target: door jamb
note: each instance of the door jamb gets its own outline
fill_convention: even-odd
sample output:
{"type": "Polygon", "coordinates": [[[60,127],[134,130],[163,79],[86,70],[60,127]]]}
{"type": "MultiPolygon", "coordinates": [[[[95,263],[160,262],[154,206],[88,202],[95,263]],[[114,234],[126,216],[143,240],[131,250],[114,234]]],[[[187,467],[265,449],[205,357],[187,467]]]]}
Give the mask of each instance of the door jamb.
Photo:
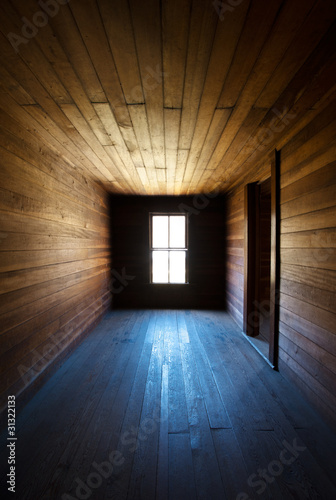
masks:
{"type": "MultiPolygon", "coordinates": [[[[254,336],[258,335],[259,329],[259,314],[256,306],[255,299],[258,295],[259,254],[260,250],[258,242],[259,240],[259,219],[258,212],[259,186],[257,182],[245,184],[244,193],[244,301],[243,321],[244,333],[249,336],[254,336]]],[[[275,150],[272,154],[270,159],[271,163],[271,237],[270,268],[270,331],[269,350],[268,359],[273,368],[277,369],[278,359],[279,310],[280,259],[280,151],[275,150]]]]}
{"type": "Polygon", "coordinates": [[[276,370],[278,367],[278,347],[279,325],[279,305],[280,271],[280,151],[275,150],[271,158],[271,258],[270,281],[270,332],[269,355],[269,359],[276,370]]]}

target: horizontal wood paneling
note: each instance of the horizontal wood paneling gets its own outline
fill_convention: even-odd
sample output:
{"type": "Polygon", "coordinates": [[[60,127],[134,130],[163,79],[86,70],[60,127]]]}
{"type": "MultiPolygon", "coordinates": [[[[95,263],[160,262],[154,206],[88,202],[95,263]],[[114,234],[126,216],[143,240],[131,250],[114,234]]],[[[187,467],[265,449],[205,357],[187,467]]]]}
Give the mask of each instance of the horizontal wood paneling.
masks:
{"type": "MultiPolygon", "coordinates": [[[[309,339],[316,335],[325,350],[334,324],[333,295],[335,288],[335,110],[335,36],[335,0],[272,0],[246,0],[226,9],[226,2],[182,0],[113,2],[96,0],[60,2],[56,15],[47,15],[48,22],[15,48],[7,34],[21,34],[25,20],[34,20],[42,5],[33,0],[2,0],[0,8],[0,46],[2,61],[0,72],[0,257],[3,335],[31,321],[34,327],[13,335],[10,349],[16,349],[19,364],[23,346],[43,346],[51,335],[57,335],[57,317],[75,323],[74,304],[82,304],[80,325],[75,330],[79,336],[105,306],[110,262],[108,200],[102,186],[111,193],[149,195],[210,193],[216,189],[228,195],[226,229],[215,218],[199,216],[194,226],[207,243],[216,240],[216,227],[227,244],[225,254],[228,309],[242,328],[244,259],[244,183],[266,180],[270,174],[269,155],[275,148],[282,152],[281,181],[281,313],[282,323],[309,339]],[[45,312],[52,311],[55,332],[48,334],[45,312]],[[85,291],[95,308],[90,312],[80,298],[85,291]]],[[[205,302],[222,305],[223,282],[218,285],[218,255],[211,263],[202,244],[196,254],[194,272],[198,286],[190,288],[190,304],[197,306],[205,302]]],[[[281,339],[281,363],[285,358],[291,374],[300,363],[301,387],[307,386],[304,379],[311,350],[300,343],[301,357],[292,356],[287,352],[300,338],[288,333],[288,341],[281,339]]],[[[124,254],[136,277],[121,298],[139,299],[136,279],[147,280],[147,267],[136,256],[124,254]]],[[[132,244],[126,232],[131,230],[141,243],[141,227],[133,223],[134,211],[128,211],[119,225],[121,238],[118,256],[132,244]]],[[[308,394],[320,401],[326,374],[322,373],[308,394]]],[[[21,391],[14,364],[7,380],[21,391]]],[[[174,300],[184,299],[181,290],[174,300]]]]}
{"type": "Polygon", "coordinates": [[[1,408],[5,405],[8,394],[22,395],[63,354],[71,347],[102,314],[110,304],[110,245],[107,194],[92,181],[87,179],[40,139],[36,141],[35,137],[22,124],[3,112],[1,125],[0,208],[0,322],[1,408]]]}
{"type": "Polygon", "coordinates": [[[244,291],[244,192],[242,188],[236,191],[234,195],[229,197],[226,202],[226,280],[228,292],[227,295],[227,305],[228,309],[238,324],[241,329],[243,329],[243,313],[244,291]],[[236,256],[240,256],[238,262],[236,256]]]}
{"type": "Polygon", "coordinates": [[[322,113],[284,147],[282,152],[281,229],[281,252],[282,276],[280,288],[280,357],[282,361],[289,364],[291,374],[295,371],[295,378],[299,377],[301,386],[311,399],[322,400],[330,418],[336,419],[336,401],[334,397],[336,356],[336,325],[335,302],[336,242],[335,238],[336,216],[336,168],[334,162],[330,164],[330,159],[334,153],[333,139],[336,126],[332,109],[322,113]],[[304,162],[304,169],[297,170],[297,164],[304,162]],[[316,158],[322,160],[316,169],[316,158]],[[312,399],[312,391],[316,396],[312,399]]]}
{"type": "MultiPolygon", "coordinates": [[[[281,149],[281,211],[280,259],[281,261],[280,298],[279,353],[279,368],[297,384],[311,402],[332,422],[336,422],[336,401],[334,395],[334,388],[336,384],[336,315],[335,311],[336,291],[336,176],[334,135],[336,128],[333,105],[329,109],[325,109],[281,149]]],[[[239,224],[243,211],[242,188],[238,187],[230,196],[227,206],[228,249],[227,254],[227,286],[230,291],[227,295],[228,309],[241,327],[242,305],[240,300],[243,269],[234,268],[235,260],[240,253],[243,230],[239,224]]]]}

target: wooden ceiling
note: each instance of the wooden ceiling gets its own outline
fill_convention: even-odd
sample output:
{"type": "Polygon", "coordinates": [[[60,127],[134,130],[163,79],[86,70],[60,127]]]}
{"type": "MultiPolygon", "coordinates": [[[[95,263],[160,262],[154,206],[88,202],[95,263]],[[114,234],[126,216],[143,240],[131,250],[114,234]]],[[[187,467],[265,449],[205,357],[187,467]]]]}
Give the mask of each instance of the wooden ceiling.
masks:
{"type": "Polygon", "coordinates": [[[0,99],[1,121],[8,115],[34,133],[40,144],[51,149],[71,166],[100,183],[111,192],[146,194],[191,194],[219,189],[227,192],[253,170],[257,173],[269,152],[302,128],[311,118],[334,99],[336,67],[335,52],[335,0],[157,0],[1,0],[0,9],[1,40],[0,99]]]}

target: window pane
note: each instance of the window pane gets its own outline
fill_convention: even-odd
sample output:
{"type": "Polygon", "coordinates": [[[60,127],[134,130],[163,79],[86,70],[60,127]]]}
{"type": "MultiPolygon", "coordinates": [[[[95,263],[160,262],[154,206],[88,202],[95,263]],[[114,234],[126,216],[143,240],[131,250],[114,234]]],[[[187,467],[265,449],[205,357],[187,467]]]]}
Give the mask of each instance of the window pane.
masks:
{"type": "Polygon", "coordinates": [[[152,251],[152,267],[153,279],[153,283],[168,283],[168,251],[152,251]]]}
{"type": "Polygon", "coordinates": [[[152,239],[152,248],[168,248],[168,216],[152,216],[152,232],[153,230],[152,239]]]}
{"type": "Polygon", "coordinates": [[[186,251],[170,251],[170,283],[185,283],[186,261],[186,251]]]}
{"type": "Polygon", "coordinates": [[[185,248],[186,244],[185,229],[185,216],[170,216],[170,247],[177,248],[185,248]]]}

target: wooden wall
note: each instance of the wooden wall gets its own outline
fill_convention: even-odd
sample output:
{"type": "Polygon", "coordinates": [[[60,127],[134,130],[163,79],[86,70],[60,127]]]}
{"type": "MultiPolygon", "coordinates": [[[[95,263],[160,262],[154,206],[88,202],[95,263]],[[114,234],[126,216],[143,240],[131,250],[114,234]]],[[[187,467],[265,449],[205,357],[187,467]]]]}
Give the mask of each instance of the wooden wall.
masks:
{"type": "MultiPolygon", "coordinates": [[[[279,344],[279,370],[295,382],[310,401],[332,422],[336,423],[336,316],[335,312],[336,266],[335,250],[336,242],[336,164],[335,160],[336,146],[335,136],[336,126],[334,106],[328,106],[299,132],[286,142],[281,149],[281,193],[280,278],[280,321],[279,344]]],[[[227,269],[227,307],[239,326],[243,328],[243,290],[244,192],[242,184],[229,196],[227,207],[227,244],[228,248],[227,269]]],[[[266,163],[264,169],[259,171],[260,176],[267,177],[270,173],[270,165],[266,163]]],[[[258,180],[253,176],[250,182],[258,180]]]]}
{"type": "Polygon", "coordinates": [[[18,116],[29,115],[17,106],[12,106],[13,117],[1,110],[0,141],[0,332],[1,409],[5,405],[8,394],[22,395],[24,390],[35,385],[39,375],[47,373],[50,366],[80,338],[108,307],[111,295],[108,290],[110,261],[109,221],[107,197],[102,189],[79,173],[75,165],[71,165],[55,150],[44,144],[41,137],[37,138],[33,126],[28,128],[29,119],[24,127],[18,116]]]}
{"type": "Polygon", "coordinates": [[[229,196],[226,202],[226,286],[227,308],[242,330],[243,328],[244,289],[244,186],[241,186],[229,196]]]}
{"type": "Polygon", "coordinates": [[[335,158],[336,146],[335,135],[336,129],[335,108],[328,108],[291,140],[281,151],[281,255],[279,354],[279,368],[295,381],[315,404],[336,421],[336,316],[335,312],[336,296],[336,165],[335,158]]]}
{"type": "Polygon", "coordinates": [[[204,308],[208,307],[222,309],[224,305],[224,263],[222,258],[224,247],[224,198],[220,196],[210,198],[204,195],[186,197],[139,197],[111,196],[112,210],[112,218],[113,265],[112,276],[113,280],[114,304],[117,307],[204,308]],[[150,284],[149,237],[149,213],[154,211],[161,212],[174,212],[181,213],[183,209],[189,216],[189,285],[173,285],[150,284]],[[123,275],[123,269],[125,274],[131,277],[124,286],[118,277],[123,275]]]}

